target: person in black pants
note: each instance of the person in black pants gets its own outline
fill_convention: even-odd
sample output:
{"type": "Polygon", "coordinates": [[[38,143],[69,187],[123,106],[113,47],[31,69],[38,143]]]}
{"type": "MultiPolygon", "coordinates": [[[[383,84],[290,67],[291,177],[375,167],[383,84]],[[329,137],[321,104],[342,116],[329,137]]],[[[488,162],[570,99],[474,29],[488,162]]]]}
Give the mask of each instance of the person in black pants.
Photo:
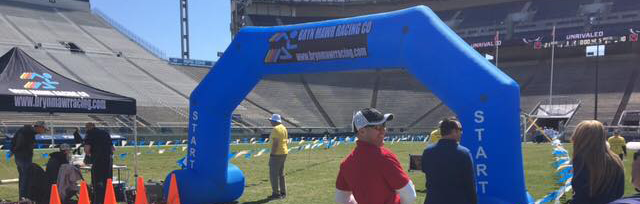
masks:
{"type": "Polygon", "coordinates": [[[473,204],[477,203],[477,196],[472,158],[469,150],[457,143],[461,140],[462,128],[460,122],[453,118],[445,118],[440,123],[440,130],[442,137],[436,144],[431,144],[423,151],[422,158],[422,170],[425,174],[427,195],[424,204],[457,203],[473,204]]]}
{"type": "Polygon", "coordinates": [[[11,141],[11,151],[15,156],[15,161],[19,175],[19,199],[26,199],[29,195],[28,190],[29,176],[30,169],[32,164],[33,152],[36,142],[35,135],[38,134],[44,133],[47,129],[44,121],[39,121],[32,125],[25,125],[16,132],[13,137],[11,141]]]}
{"type": "Polygon", "coordinates": [[[104,130],[96,128],[94,123],[85,123],[86,131],[85,144],[84,148],[86,155],[90,156],[92,161],[91,175],[92,179],[92,183],[94,190],[93,199],[92,203],[98,204],[103,203],[107,179],[112,178],[112,155],[115,150],[112,143],[110,134],[104,130]]]}

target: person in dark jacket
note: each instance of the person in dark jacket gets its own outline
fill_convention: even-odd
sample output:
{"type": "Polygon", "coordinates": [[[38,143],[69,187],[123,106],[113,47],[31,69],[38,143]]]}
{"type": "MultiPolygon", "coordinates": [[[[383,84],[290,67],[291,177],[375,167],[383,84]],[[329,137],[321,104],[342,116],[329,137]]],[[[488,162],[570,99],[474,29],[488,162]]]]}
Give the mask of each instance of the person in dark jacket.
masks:
{"type": "Polygon", "coordinates": [[[572,181],[572,187],[574,191],[573,197],[571,201],[572,204],[601,204],[608,203],[622,197],[624,193],[624,172],[623,164],[619,157],[607,147],[606,140],[606,130],[601,122],[594,120],[587,120],[579,123],[574,132],[571,139],[573,143],[573,155],[572,162],[574,175],[572,181]]]}
{"type": "Polygon", "coordinates": [[[68,164],[69,162],[69,158],[71,155],[71,149],[69,145],[67,144],[61,144],[58,152],[55,152],[50,154],[50,158],[47,163],[46,166],[46,174],[49,185],[58,183],[57,182],[60,167],[64,164],[68,164]]]}
{"type": "Polygon", "coordinates": [[[80,155],[81,153],[81,148],[85,147],[84,146],[84,140],[80,134],[80,132],[79,134],[80,129],[76,127],[74,133],[73,132],[74,140],[75,145],[80,144],[77,148],[73,150],[73,154],[80,155]]]}
{"type": "Polygon", "coordinates": [[[92,161],[91,175],[92,179],[92,183],[94,190],[93,203],[99,204],[103,202],[107,179],[112,177],[112,155],[115,150],[112,143],[110,134],[104,130],[95,127],[95,123],[87,123],[85,126],[87,131],[85,138],[85,146],[84,148],[86,155],[90,156],[92,161]]]}
{"type": "Polygon", "coordinates": [[[460,122],[452,118],[447,118],[440,121],[440,132],[442,137],[437,143],[429,145],[423,152],[421,161],[422,163],[422,170],[426,176],[426,186],[427,194],[424,204],[439,204],[458,203],[473,204],[477,203],[477,197],[472,157],[468,149],[458,144],[461,139],[462,129],[460,122]]]}
{"type": "Polygon", "coordinates": [[[20,199],[27,198],[28,194],[29,196],[28,190],[29,176],[30,168],[32,164],[33,152],[36,142],[35,135],[38,134],[44,133],[47,129],[44,121],[39,121],[32,125],[25,125],[16,132],[13,137],[11,141],[11,151],[15,157],[15,161],[19,175],[19,195],[20,199]]]}

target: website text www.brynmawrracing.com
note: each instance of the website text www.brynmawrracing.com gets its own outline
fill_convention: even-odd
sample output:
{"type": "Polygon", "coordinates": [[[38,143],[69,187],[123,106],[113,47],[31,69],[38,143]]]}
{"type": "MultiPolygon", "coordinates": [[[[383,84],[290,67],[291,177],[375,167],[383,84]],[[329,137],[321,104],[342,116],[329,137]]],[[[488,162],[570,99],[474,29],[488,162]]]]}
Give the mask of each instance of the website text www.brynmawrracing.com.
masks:
{"type": "Polygon", "coordinates": [[[360,47],[356,48],[350,49],[352,48],[337,50],[321,51],[296,53],[296,57],[297,61],[301,62],[306,61],[312,61],[331,60],[335,59],[356,58],[367,57],[367,47],[360,47]]]}
{"type": "Polygon", "coordinates": [[[106,110],[106,100],[98,99],[67,98],[59,97],[44,97],[22,96],[14,96],[14,103],[15,107],[37,108],[41,108],[45,109],[50,108],[75,109],[98,110],[106,110]]]}

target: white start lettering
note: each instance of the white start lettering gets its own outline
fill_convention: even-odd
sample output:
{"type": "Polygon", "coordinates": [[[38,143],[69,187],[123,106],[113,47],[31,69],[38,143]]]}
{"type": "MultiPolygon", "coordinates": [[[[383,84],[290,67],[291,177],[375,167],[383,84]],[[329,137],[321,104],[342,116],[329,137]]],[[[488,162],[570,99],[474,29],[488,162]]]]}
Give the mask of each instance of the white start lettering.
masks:
{"type": "Polygon", "coordinates": [[[486,163],[484,163],[488,156],[483,147],[482,144],[485,128],[483,128],[483,124],[485,121],[484,112],[480,110],[474,111],[474,122],[476,123],[474,131],[476,134],[478,141],[478,147],[477,151],[475,155],[476,171],[478,186],[480,188],[478,192],[484,194],[486,193],[486,186],[488,185],[488,181],[481,180],[489,175],[488,171],[488,167],[486,163]]]}
{"type": "Polygon", "coordinates": [[[196,149],[197,145],[196,136],[199,116],[198,118],[198,112],[193,110],[191,120],[192,118],[191,124],[192,134],[190,134],[189,146],[189,150],[188,161],[189,162],[188,167],[192,169],[193,169],[196,161],[196,149]]]}

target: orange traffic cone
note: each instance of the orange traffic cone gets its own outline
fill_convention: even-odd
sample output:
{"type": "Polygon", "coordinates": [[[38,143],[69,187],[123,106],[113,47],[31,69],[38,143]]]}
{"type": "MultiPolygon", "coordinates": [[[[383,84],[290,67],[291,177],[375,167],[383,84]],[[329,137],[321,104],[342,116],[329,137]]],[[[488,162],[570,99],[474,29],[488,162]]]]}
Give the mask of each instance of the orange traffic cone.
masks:
{"type": "Polygon", "coordinates": [[[86,181],[82,181],[81,184],[80,194],[78,202],[78,204],[90,204],[90,200],[89,198],[87,186],[86,181]]]}
{"type": "Polygon", "coordinates": [[[112,179],[108,179],[107,182],[106,186],[106,190],[104,200],[104,204],[117,204],[115,196],[114,187],[113,189],[112,179]]]}
{"type": "Polygon", "coordinates": [[[171,179],[170,188],[168,197],[167,204],[180,204],[180,200],[178,188],[176,180],[175,174],[172,174],[171,179]]]}
{"type": "Polygon", "coordinates": [[[138,177],[137,181],[136,192],[135,204],[148,204],[146,189],[144,185],[144,181],[143,177],[138,177]]]}
{"type": "Polygon", "coordinates": [[[59,196],[58,189],[56,184],[53,184],[52,187],[51,191],[49,204],[61,204],[61,201],[59,196]]]}

